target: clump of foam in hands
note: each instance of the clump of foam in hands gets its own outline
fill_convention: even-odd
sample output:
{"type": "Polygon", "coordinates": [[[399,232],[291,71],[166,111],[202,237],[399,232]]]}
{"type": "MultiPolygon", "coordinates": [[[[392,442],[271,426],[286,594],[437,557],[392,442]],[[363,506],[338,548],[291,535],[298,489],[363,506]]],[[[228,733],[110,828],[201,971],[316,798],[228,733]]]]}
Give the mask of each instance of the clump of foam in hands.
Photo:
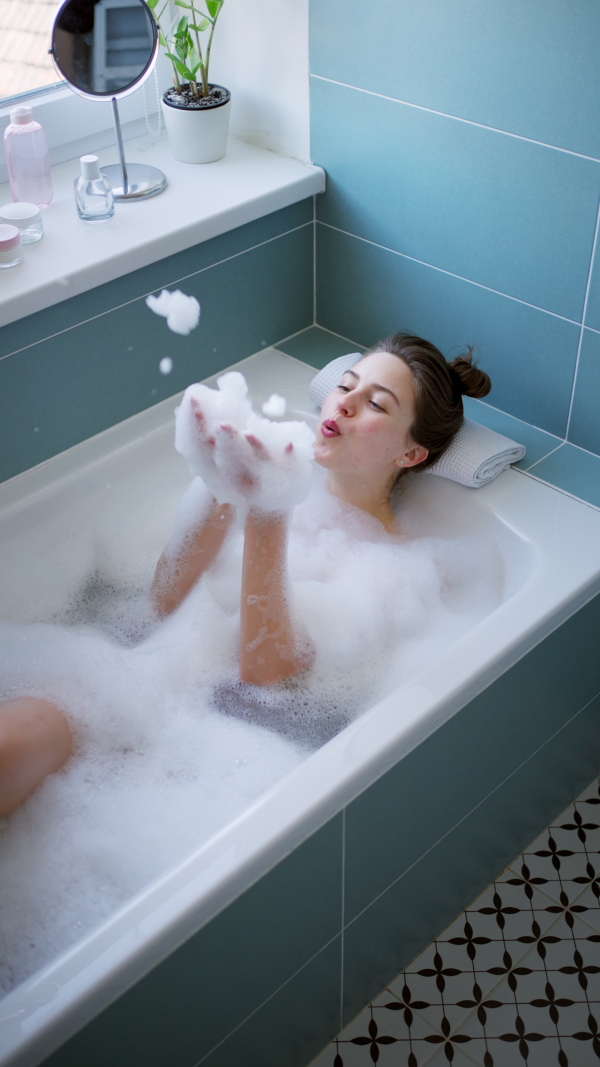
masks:
{"type": "Polygon", "coordinates": [[[231,372],[218,378],[218,391],[199,384],[188,387],[176,415],[175,447],[187,460],[194,475],[200,476],[219,502],[253,506],[264,511],[287,510],[302,500],[310,489],[314,435],[304,422],[273,422],[252,412],[245,380],[239,372],[231,372]]]}

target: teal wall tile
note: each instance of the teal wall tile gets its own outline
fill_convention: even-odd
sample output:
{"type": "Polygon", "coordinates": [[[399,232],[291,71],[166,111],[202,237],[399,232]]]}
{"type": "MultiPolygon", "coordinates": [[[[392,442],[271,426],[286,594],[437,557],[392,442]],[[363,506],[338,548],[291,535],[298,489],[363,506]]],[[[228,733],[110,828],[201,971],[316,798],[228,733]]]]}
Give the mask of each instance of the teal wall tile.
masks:
{"type": "Polygon", "coordinates": [[[468,344],[474,344],[483,369],[490,374],[493,385],[489,403],[560,438],[565,434],[580,331],[576,325],[376,246],[319,224],[317,228],[317,269],[319,280],[317,316],[318,324],[368,347],[382,337],[401,329],[429,338],[450,358],[468,344]]]}
{"type": "Polygon", "coordinates": [[[600,69],[596,52],[600,33],[600,10],[595,3],[549,0],[545,2],[506,0],[500,4],[478,0],[459,0],[451,5],[444,0],[383,0],[367,12],[360,0],[316,0],[311,7],[311,69],[313,73],[588,155],[600,156],[600,130],[597,119],[600,100],[600,69]]]}
{"type": "Polygon", "coordinates": [[[597,653],[600,624],[600,597],[596,598],[547,638],[352,803],[346,812],[345,915],[349,922],[432,847],[557,730],[600,691],[600,666],[597,653]]]}
{"type": "Polygon", "coordinates": [[[250,223],[128,274],[43,310],[0,329],[0,358],[84,321],[163,287],[174,287],[179,280],[225,259],[312,221],[314,210],[312,197],[250,223]]]}
{"type": "Polygon", "coordinates": [[[341,934],[335,942],[324,949],[270,1000],[203,1062],[203,1067],[298,1067],[305,1067],[340,1030],[341,934]]]}
{"type": "Polygon", "coordinates": [[[593,266],[591,274],[585,320],[585,325],[590,328],[600,332],[600,242],[598,242],[596,248],[593,266]]]}
{"type": "MultiPolygon", "coordinates": [[[[596,698],[490,796],[344,930],[344,1025],[435,938],[579,793],[600,770],[600,696],[596,698]]],[[[420,810],[413,802],[403,813],[405,826],[420,822],[420,810]]],[[[445,803],[442,789],[432,772],[431,787],[440,789],[440,803],[445,803]]],[[[389,807],[379,811],[379,822],[384,822],[390,814],[389,807]]]]}
{"type": "MultiPolygon", "coordinates": [[[[45,1067],[105,1067],[110,1063],[137,1067],[194,1067],[320,951],[339,937],[341,928],[342,816],[337,816],[299,847],[206,926],[43,1062],[45,1067]]],[[[331,999],[331,970],[337,951],[334,946],[326,955],[328,971],[319,988],[331,999]]],[[[313,967],[299,983],[301,988],[314,973],[313,967]]],[[[339,1024],[339,966],[338,962],[337,1003],[339,1024]]],[[[332,1035],[326,1033],[320,1047],[332,1035]]],[[[244,1056],[239,1062],[250,1063],[244,1056]]]]}
{"type": "Polygon", "coordinates": [[[146,307],[143,297],[36,344],[15,355],[0,359],[0,479],[8,478],[175,393],[187,386],[308,325],[312,321],[313,297],[312,273],[313,251],[312,225],[305,225],[187,278],[184,289],[199,300],[202,310],[199,327],[185,338],[175,334],[146,307]],[[173,360],[173,372],[165,377],[158,370],[159,360],[168,354],[173,360]]]}
{"type": "Polygon", "coordinates": [[[312,152],[314,161],[327,170],[327,191],[317,204],[318,218],[326,223],[568,318],[581,320],[600,191],[600,163],[561,152],[345,87],[312,79],[312,152]]]}
{"type": "Polygon", "coordinates": [[[544,459],[532,469],[531,474],[540,479],[565,490],[569,493],[595,506],[600,508],[600,456],[594,455],[573,445],[563,444],[559,449],[544,459]]]}
{"type": "Polygon", "coordinates": [[[483,402],[469,397],[463,397],[463,403],[465,416],[525,446],[527,450],[523,459],[512,465],[517,468],[525,470],[561,444],[561,439],[549,434],[483,402]]]}
{"type": "Polygon", "coordinates": [[[571,443],[594,453],[600,454],[600,334],[588,329],[584,329],[575,385],[573,403],[568,438],[571,443]]]}
{"type": "Polygon", "coordinates": [[[312,326],[283,342],[277,342],[277,349],[319,369],[335,358],[353,351],[364,351],[363,346],[358,345],[354,342],[339,337],[317,326],[312,326]]]}

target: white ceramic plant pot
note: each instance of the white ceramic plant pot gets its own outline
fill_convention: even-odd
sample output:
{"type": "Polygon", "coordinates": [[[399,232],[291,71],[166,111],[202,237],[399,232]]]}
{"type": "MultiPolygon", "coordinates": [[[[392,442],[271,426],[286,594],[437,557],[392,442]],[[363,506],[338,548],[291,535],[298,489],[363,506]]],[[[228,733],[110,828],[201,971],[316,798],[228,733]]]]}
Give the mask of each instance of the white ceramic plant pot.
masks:
{"type": "Polygon", "coordinates": [[[163,94],[162,107],[171,152],[175,159],[190,163],[209,163],[222,158],[226,152],[230,110],[230,94],[225,90],[228,94],[226,100],[207,107],[199,108],[181,107],[166,100],[167,93],[163,94]]]}

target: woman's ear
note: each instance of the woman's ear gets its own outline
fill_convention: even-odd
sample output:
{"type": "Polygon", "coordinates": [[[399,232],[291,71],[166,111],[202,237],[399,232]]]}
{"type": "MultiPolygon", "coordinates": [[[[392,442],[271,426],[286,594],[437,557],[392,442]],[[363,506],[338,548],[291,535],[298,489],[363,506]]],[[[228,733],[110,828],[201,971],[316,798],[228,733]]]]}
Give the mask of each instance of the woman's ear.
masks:
{"type": "Polygon", "coordinates": [[[425,461],[429,454],[428,449],[420,445],[414,445],[404,453],[401,457],[396,460],[396,464],[400,467],[412,467],[425,461]]]}

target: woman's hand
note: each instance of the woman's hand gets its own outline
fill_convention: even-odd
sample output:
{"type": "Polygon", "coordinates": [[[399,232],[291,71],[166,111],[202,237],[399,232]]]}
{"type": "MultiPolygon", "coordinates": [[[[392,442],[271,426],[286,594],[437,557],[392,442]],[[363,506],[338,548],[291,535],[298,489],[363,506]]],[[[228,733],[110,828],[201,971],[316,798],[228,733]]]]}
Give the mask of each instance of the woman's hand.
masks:
{"type": "Polygon", "coordinates": [[[221,498],[233,503],[244,503],[255,509],[265,512],[287,511],[302,500],[309,490],[311,478],[313,434],[304,423],[275,423],[252,414],[244,431],[227,422],[221,423],[214,432],[215,444],[212,454],[222,482],[221,498]]]}

